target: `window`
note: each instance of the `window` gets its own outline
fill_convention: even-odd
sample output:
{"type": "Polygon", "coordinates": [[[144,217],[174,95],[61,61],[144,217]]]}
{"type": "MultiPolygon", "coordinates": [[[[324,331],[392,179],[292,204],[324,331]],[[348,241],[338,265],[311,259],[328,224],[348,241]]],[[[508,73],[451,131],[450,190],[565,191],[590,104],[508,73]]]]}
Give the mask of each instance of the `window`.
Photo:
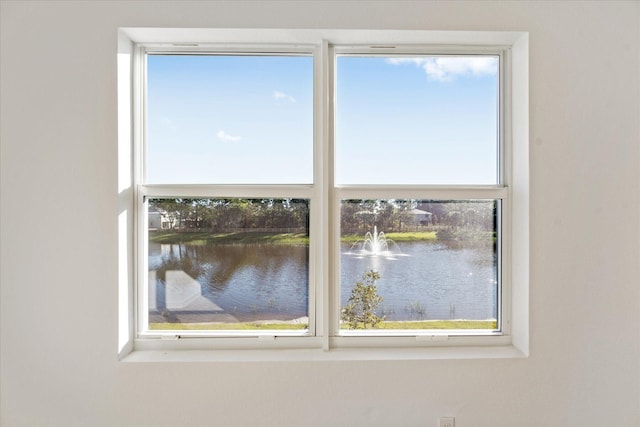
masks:
{"type": "Polygon", "coordinates": [[[263,42],[241,31],[238,42],[186,43],[152,43],[133,31],[131,47],[133,88],[132,195],[136,232],[129,252],[136,255],[134,288],[138,303],[125,306],[137,314],[129,332],[139,348],[156,348],[157,338],[199,338],[216,347],[303,347],[307,348],[420,347],[427,345],[513,345],[526,334],[526,268],[513,275],[513,259],[525,259],[527,235],[515,230],[526,230],[526,150],[515,146],[514,139],[522,136],[521,112],[511,103],[521,87],[514,83],[514,47],[519,37],[504,35],[505,43],[422,42],[425,31],[396,36],[383,32],[362,44],[362,33],[300,32],[298,39],[280,31],[263,42]]]}
{"type": "Polygon", "coordinates": [[[258,49],[231,52],[195,51],[187,49],[157,50],[150,47],[143,50],[146,112],[139,211],[148,213],[141,238],[143,245],[140,294],[140,330],[155,333],[163,330],[208,331],[215,334],[240,335],[266,331],[297,334],[309,332],[311,292],[309,234],[310,207],[313,196],[313,56],[310,50],[285,50],[273,53],[258,49]]]}
{"type": "Polygon", "coordinates": [[[443,54],[394,49],[392,53],[371,53],[358,48],[335,47],[334,51],[335,69],[335,184],[332,189],[340,207],[340,249],[339,269],[341,320],[336,328],[343,334],[361,334],[360,328],[372,325],[362,321],[370,301],[352,301],[363,288],[354,285],[365,272],[376,272],[377,309],[371,314],[376,324],[373,330],[382,328],[411,333],[421,330],[451,333],[500,333],[501,250],[503,245],[501,229],[502,207],[506,200],[501,167],[500,114],[500,52],[443,54]],[[473,189],[477,195],[472,199],[460,193],[473,189]],[[437,199],[432,191],[440,189],[437,199]]]}

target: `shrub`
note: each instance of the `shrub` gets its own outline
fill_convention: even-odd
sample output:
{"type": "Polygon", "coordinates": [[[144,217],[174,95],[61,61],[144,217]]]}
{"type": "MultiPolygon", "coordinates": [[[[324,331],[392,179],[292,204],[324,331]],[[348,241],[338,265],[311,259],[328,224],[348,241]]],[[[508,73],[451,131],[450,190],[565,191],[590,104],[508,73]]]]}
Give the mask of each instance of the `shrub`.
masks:
{"type": "Polygon", "coordinates": [[[362,277],[362,280],[357,282],[352,290],[351,295],[346,306],[342,308],[341,315],[341,320],[348,323],[350,329],[356,329],[361,326],[366,329],[369,326],[374,327],[380,322],[384,320],[384,316],[380,317],[375,314],[379,304],[383,301],[382,297],[378,295],[375,283],[380,277],[376,271],[371,270],[365,272],[362,277]]]}

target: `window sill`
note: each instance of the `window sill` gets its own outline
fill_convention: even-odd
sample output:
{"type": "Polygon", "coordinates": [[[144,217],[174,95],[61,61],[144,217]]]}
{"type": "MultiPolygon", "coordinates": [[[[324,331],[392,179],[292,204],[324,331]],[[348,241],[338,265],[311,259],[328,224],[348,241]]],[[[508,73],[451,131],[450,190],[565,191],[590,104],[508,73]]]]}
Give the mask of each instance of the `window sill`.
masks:
{"type": "Polygon", "coordinates": [[[364,342],[362,347],[358,347],[347,341],[332,341],[330,350],[322,350],[322,340],[315,338],[310,338],[303,341],[295,341],[286,347],[277,348],[275,343],[263,343],[266,348],[256,348],[254,340],[242,340],[243,347],[236,346],[224,348],[220,347],[214,348],[208,340],[184,340],[153,342],[146,340],[137,340],[134,350],[120,358],[122,362],[139,362],[146,363],[167,362],[171,363],[180,362],[297,362],[320,361],[354,361],[419,360],[483,359],[518,358],[528,357],[526,353],[510,343],[508,337],[493,337],[491,345],[467,345],[466,341],[451,340],[453,342],[433,341],[414,341],[412,346],[399,346],[373,347],[368,343],[364,342]]]}

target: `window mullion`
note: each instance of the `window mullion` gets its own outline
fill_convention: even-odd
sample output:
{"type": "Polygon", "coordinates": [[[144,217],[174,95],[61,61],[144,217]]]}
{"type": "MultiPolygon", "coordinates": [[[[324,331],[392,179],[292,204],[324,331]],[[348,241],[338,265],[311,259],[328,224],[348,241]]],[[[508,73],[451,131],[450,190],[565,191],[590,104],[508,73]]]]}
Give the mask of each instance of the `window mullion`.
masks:
{"type": "Polygon", "coordinates": [[[331,302],[332,291],[330,287],[333,282],[333,265],[331,257],[333,250],[332,240],[330,235],[332,231],[332,208],[330,201],[333,185],[333,119],[331,102],[333,97],[332,52],[328,41],[322,40],[317,66],[319,73],[316,79],[316,84],[319,85],[316,116],[319,126],[316,141],[319,146],[316,152],[318,156],[316,160],[317,172],[317,182],[319,186],[321,213],[321,231],[320,238],[317,243],[320,255],[316,265],[320,271],[318,284],[322,286],[316,293],[318,300],[316,315],[317,334],[322,336],[322,344],[324,352],[329,350],[329,340],[333,318],[333,308],[331,302]]]}

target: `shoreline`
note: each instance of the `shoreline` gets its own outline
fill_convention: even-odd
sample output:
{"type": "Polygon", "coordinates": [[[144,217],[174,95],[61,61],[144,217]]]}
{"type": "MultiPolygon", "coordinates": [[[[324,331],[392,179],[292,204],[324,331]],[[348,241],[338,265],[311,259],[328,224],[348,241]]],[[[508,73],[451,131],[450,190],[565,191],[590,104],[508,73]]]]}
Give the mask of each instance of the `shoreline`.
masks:
{"type": "MultiPolygon", "coordinates": [[[[150,322],[150,330],[235,330],[270,329],[305,329],[308,325],[308,317],[302,317],[290,320],[261,320],[246,322],[194,322],[192,323],[150,322]]],[[[366,329],[440,329],[444,330],[449,329],[483,329],[492,330],[497,328],[497,323],[496,319],[475,320],[463,319],[452,319],[448,320],[417,320],[395,321],[383,321],[378,324],[382,327],[368,328],[366,329]],[[410,327],[411,325],[416,326],[420,325],[433,327],[410,327]]],[[[347,322],[341,322],[342,325],[347,322]]]]}

